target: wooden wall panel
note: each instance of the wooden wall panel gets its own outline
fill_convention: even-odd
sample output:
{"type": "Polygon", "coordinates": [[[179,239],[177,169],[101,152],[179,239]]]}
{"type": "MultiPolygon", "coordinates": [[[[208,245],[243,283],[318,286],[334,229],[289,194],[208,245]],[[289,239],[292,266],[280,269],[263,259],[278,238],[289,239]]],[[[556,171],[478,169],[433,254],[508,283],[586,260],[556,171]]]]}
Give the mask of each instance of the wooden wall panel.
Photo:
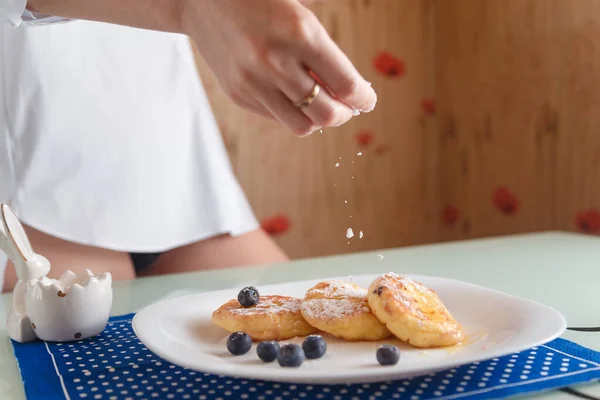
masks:
{"type": "Polygon", "coordinates": [[[313,8],[331,34],[376,89],[380,100],[375,112],[355,118],[344,126],[302,139],[295,138],[275,124],[245,112],[227,100],[200,59],[199,68],[219,120],[237,174],[260,220],[283,213],[292,225],[276,238],[292,257],[315,256],[439,241],[554,229],[577,230],[600,234],[600,31],[600,1],[591,0],[329,0],[313,8]],[[397,76],[385,76],[374,61],[385,52],[398,59],[397,76]],[[372,133],[372,142],[365,147],[356,137],[361,130],[372,133]],[[346,228],[364,232],[364,239],[345,239],[346,228]]]}
{"type": "Polygon", "coordinates": [[[357,117],[342,127],[301,139],[294,137],[275,124],[244,112],[225,98],[205,65],[199,59],[199,69],[223,132],[234,168],[259,218],[263,219],[284,212],[291,221],[290,231],[276,237],[278,241],[292,257],[316,256],[419,243],[430,242],[436,239],[438,222],[437,147],[433,122],[422,118],[421,99],[431,97],[433,92],[432,4],[430,0],[332,0],[316,6],[314,10],[335,40],[355,63],[365,78],[372,82],[379,95],[379,104],[374,112],[357,117]],[[380,51],[388,51],[406,62],[406,73],[393,79],[379,74],[373,66],[373,60],[380,51]],[[356,133],[367,129],[373,133],[373,142],[365,148],[356,143],[356,133]],[[362,230],[365,237],[346,240],[347,227],[352,227],[356,235],[362,230]]]}
{"type": "Polygon", "coordinates": [[[441,180],[443,201],[457,207],[463,216],[458,224],[442,229],[442,239],[453,239],[552,229],[574,230],[577,213],[600,204],[600,134],[598,130],[600,89],[600,3],[593,0],[445,0],[435,2],[436,55],[436,88],[440,116],[441,180]],[[492,200],[495,191],[503,187],[510,191],[499,196],[499,201],[509,207],[503,211],[492,200]],[[519,204],[511,203],[511,194],[519,204]]]}

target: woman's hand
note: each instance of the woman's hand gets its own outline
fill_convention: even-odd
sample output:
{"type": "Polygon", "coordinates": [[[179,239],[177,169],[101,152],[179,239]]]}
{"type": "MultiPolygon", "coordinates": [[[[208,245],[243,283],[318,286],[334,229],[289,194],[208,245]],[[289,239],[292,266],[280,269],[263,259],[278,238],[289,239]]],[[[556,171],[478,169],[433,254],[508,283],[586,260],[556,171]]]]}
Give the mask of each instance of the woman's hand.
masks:
{"type": "Polygon", "coordinates": [[[370,112],[375,106],[377,98],[370,84],[363,79],[348,59],[329,36],[314,14],[296,0],[184,0],[182,11],[182,30],[195,41],[200,52],[227,94],[236,104],[262,115],[278,120],[298,135],[306,135],[322,127],[342,125],[352,117],[355,109],[362,112],[370,112]],[[294,105],[311,94],[317,80],[323,88],[310,105],[302,109],[294,105]]]}

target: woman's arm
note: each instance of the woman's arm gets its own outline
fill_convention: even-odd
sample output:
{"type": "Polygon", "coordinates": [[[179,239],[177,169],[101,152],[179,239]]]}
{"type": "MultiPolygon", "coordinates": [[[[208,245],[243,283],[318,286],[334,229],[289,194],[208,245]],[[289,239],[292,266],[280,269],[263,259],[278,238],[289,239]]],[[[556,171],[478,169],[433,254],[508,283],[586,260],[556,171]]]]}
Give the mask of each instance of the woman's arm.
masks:
{"type": "Polygon", "coordinates": [[[375,106],[377,97],[369,82],[363,79],[352,63],[330,37],[316,16],[298,0],[60,0],[29,0],[28,6],[32,11],[69,18],[92,20],[148,29],[182,33],[192,37],[205,60],[232,101],[246,109],[280,122],[298,135],[303,136],[321,128],[342,125],[358,112],[370,112],[375,106]],[[308,107],[297,105],[311,93],[318,93],[308,107]],[[315,86],[318,81],[322,90],[315,86]]]}
{"type": "Polygon", "coordinates": [[[31,11],[43,14],[75,19],[80,19],[117,24],[146,29],[180,33],[184,33],[182,29],[181,18],[184,0],[138,0],[134,1],[112,0],[95,0],[91,1],[71,0],[28,0],[27,8],[31,11]]]}

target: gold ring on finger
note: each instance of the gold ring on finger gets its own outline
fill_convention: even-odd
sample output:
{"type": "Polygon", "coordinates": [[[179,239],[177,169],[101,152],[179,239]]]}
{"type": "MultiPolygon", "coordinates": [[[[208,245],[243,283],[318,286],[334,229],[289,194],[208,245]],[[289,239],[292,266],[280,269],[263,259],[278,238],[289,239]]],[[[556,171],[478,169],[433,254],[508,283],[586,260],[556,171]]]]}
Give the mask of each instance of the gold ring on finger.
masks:
{"type": "Polygon", "coordinates": [[[319,93],[321,89],[320,85],[316,82],[309,95],[303,99],[295,103],[294,102],[294,106],[300,109],[303,109],[307,107],[312,103],[319,93]]]}

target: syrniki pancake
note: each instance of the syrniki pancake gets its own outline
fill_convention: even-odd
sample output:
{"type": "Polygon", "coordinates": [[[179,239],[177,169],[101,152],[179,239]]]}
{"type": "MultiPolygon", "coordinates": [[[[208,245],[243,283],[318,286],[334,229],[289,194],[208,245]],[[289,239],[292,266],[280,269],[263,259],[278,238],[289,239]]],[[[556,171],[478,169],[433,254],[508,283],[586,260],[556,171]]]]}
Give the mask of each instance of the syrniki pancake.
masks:
{"type": "Polygon", "coordinates": [[[391,336],[389,330],[372,313],[367,301],[367,290],[351,283],[339,281],[328,281],[319,283],[308,290],[302,303],[302,314],[308,323],[317,328],[334,336],[348,340],[379,340],[391,336]]]}
{"type": "Polygon", "coordinates": [[[317,330],[306,322],[300,313],[301,299],[285,296],[272,295],[260,297],[259,304],[247,308],[240,305],[237,299],[232,299],[213,312],[212,322],[230,332],[241,331],[247,333],[254,341],[273,340],[284,340],[293,338],[297,336],[305,336],[313,333],[317,330]]]}
{"type": "Polygon", "coordinates": [[[387,327],[394,335],[416,347],[424,348],[443,347],[455,345],[463,341],[465,336],[462,326],[456,321],[434,291],[408,278],[392,273],[387,273],[379,277],[370,285],[368,298],[370,306],[373,312],[387,327]]]}

